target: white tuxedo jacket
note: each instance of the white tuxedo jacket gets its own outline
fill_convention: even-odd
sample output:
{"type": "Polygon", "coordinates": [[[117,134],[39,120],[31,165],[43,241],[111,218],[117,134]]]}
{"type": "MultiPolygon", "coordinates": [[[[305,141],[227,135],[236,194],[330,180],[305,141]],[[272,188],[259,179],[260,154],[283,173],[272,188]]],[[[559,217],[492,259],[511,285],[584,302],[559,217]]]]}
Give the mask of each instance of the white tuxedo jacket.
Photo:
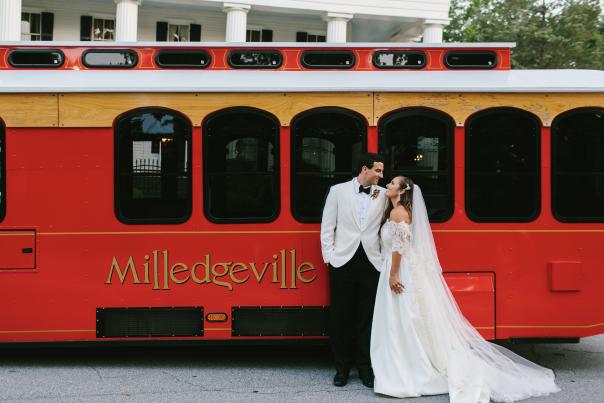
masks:
{"type": "Polygon", "coordinates": [[[373,195],[375,190],[379,190],[377,197],[371,198],[365,223],[362,227],[358,217],[355,191],[352,180],[332,186],[327,197],[323,213],[321,225],[321,238],[323,261],[335,267],[340,267],[346,263],[352,258],[361,243],[369,260],[379,272],[382,261],[380,246],[379,231],[386,205],[385,189],[376,185],[371,187],[370,195],[373,195]]]}

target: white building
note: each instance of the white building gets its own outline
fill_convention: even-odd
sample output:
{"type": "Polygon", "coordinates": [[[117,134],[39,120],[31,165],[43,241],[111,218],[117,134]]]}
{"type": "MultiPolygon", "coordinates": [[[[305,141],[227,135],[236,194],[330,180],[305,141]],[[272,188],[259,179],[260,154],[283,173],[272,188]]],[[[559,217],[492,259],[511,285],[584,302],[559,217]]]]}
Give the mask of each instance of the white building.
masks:
{"type": "Polygon", "coordinates": [[[441,42],[443,27],[448,24],[449,0],[420,1],[416,0],[323,0],[253,0],[229,2],[214,0],[80,0],[76,1],[54,0],[0,0],[0,41],[37,40],[72,41],[130,41],[251,42],[256,41],[273,42],[410,42],[422,40],[431,43],[441,42]]]}

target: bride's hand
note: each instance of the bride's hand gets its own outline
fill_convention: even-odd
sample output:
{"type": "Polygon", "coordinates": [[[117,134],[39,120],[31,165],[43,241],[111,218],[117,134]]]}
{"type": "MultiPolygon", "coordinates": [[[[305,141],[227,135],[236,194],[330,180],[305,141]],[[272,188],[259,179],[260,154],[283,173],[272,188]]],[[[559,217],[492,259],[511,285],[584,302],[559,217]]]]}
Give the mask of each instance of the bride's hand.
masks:
{"type": "Polygon", "coordinates": [[[404,288],[405,288],[403,284],[399,281],[398,274],[392,274],[391,272],[389,279],[389,284],[391,289],[394,293],[399,294],[403,292],[404,288]]]}

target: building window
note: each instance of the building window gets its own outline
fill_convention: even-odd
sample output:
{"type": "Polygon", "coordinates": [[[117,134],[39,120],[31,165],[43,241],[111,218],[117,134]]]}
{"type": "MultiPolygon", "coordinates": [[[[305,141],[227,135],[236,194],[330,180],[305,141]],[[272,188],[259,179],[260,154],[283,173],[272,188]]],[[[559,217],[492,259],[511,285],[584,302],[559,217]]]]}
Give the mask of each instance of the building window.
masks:
{"type": "Polygon", "coordinates": [[[480,222],[526,222],[534,220],[540,214],[540,121],[533,115],[525,111],[509,108],[493,108],[476,114],[470,117],[466,125],[465,168],[465,208],[470,219],[480,222]]]}
{"type": "Polygon", "coordinates": [[[191,211],[191,124],[185,117],[176,112],[159,108],[135,110],[118,118],[115,131],[116,157],[115,180],[116,214],[121,221],[127,223],[181,223],[189,218],[191,211]]]}
{"type": "Polygon", "coordinates": [[[189,42],[190,40],[189,29],[189,25],[172,24],[168,24],[168,31],[167,42],[189,42]]]}
{"type": "Polygon", "coordinates": [[[325,33],[307,32],[302,32],[302,31],[296,33],[296,42],[326,42],[326,35],[325,33]]]}
{"type": "Polygon", "coordinates": [[[40,41],[42,32],[41,27],[41,13],[31,13],[23,12],[21,22],[21,39],[23,40],[40,41]]]}
{"type": "Polygon", "coordinates": [[[273,38],[273,32],[274,31],[260,28],[251,28],[246,30],[246,42],[272,42],[273,38]]]}
{"type": "Polygon", "coordinates": [[[446,114],[433,110],[421,108],[411,108],[392,113],[380,120],[378,128],[378,143],[379,153],[385,157],[386,181],[400,175],[409,177],[422,188],[422,192],[426,200],[429,217],[432,222],[442,222],[447,220],[452,216],[454,209],[454,188],[453,184],[454,174],[454,121],[446,114]]]}
{"type": "Polygon", "coordinates": [[[364,118],[353,112],[343,109],[330,107],[311,110],[296,117],[291,123],[292,143],[292,170],[291,185],[292,215],[301,222],[320,222],[325,198],[330,187],[335,184],[349,180],[358,173],[358,158],[367,146],[367,124],[364,118]]]}
{"type": "Polygon", "coordinates": [[[92,39],[95,41],[114,41],[115,25],[115,20],[111,19],[93,18],[92,33],[92,39]]]}
{"type": "Polygon", "coordinates": [[[207,218],[211,221],[219,223],[242,222],[271,222],[278,216],[280,207],[279,176],[279,122],[273,115],[255,108],[240,107],[216,112],[206,119],[203,126],[204,196],[204,208],[207,218]]]}
{"type": "Polygon", "coordinates": [[[561,222],[604,222],[604,109],[597,108],[587,108],[566,112],[555,119],[552,125],[552,208],[554,216],[561,222]]]}
{"type": "Polygon", "coordinates": [[[0,122],[0,221],[2,221],[5,216],[6,210],[6,182],[5,175],[6,169],[5,154],[5,136],[4,127],[0,122]]]}

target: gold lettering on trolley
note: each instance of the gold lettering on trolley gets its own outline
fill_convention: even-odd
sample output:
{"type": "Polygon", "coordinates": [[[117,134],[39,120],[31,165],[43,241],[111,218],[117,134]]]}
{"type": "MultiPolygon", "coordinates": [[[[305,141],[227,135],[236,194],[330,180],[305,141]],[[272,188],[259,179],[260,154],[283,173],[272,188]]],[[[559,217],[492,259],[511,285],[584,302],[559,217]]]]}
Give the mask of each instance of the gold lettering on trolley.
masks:
{"type": "Polygon", "coordinates": [[[279,284],[279,289],[298,289],[297,282],[308,284],[315,281],[317,274],[313,273],[316,269],[312,263],[308,262],[299,263],[296,249],[287,250],[282,248],[278,253],[272,255],[272,261],[264,262],[213,262],[210,254],[204,255],[204,259],[191,265],[181,262],[171,264],[169,250],[153,250],[152,255],[146,254],[142,262],[143,270],[143,282],[140,281],[139,273],[133,256],[128,257],[124,266],[120,266],[117,256],[113,256],[106,284],[113,284],[114,273],[122,286],[126,283],[152,285],[152,290],[171,290],[171,286],[186,284],[190,280],[195,284],[203,285],[207,284],[225,288],[231,292],[236,285],[242,285],[254,280],[259,284],[265,282],[265,275],[269,267],[273,268],[270,284],[279,284]]]}

